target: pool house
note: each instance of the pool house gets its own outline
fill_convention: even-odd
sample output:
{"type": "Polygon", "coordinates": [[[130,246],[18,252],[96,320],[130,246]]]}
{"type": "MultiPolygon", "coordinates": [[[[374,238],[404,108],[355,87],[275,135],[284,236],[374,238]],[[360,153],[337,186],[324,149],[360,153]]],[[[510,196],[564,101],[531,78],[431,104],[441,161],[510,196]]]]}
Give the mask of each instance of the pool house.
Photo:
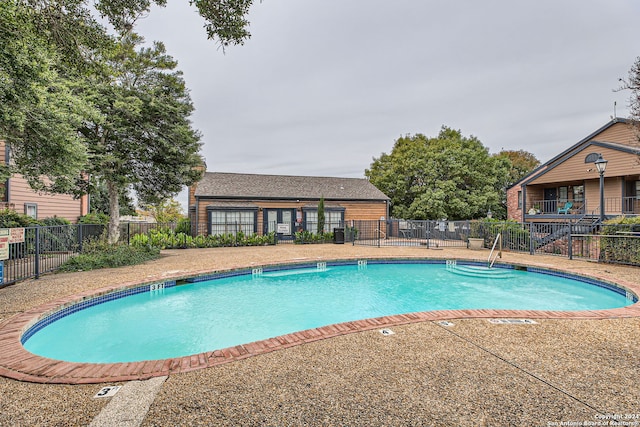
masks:
{"type": "Polygon", "coordinates": [[[301,231],[317,232],[318,206],[320,199],[324,198],[325,227],[324,231],[329,232],[338,227],[343,227],[352,220],[380,220],[388,217],[390,199],[366,179],[352,178],[276,175],[212,172],[205,172],[203,178],[189,189],[189,214],[193,230],[197,230],[197,234],[235,234],[240,231],[246,234],[276,232],[279,239],[293,238],[295,232],[301,231]]]}

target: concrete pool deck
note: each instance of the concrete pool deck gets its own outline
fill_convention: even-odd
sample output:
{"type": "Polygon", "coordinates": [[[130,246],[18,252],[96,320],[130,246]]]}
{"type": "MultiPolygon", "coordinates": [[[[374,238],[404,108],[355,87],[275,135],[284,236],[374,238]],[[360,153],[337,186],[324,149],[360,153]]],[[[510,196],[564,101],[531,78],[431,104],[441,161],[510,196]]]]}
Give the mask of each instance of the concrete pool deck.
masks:
{"type": "MultiPolygon", "coordinates": [[[[476,311],[434,312],[412,317],[391,316],[388,320],[353,322],[353,332],[347,324],[277,341],[268,340],[245,354],[240,349],[211,354],[215,363],[203,356],[183,358],[154,373],[168,375],[141,425],[387,425],[551,425],[556,422],[612,421],[604,416],[640,414],[640,346],[637,338],[640,331],[640,310],[637,304],[623,309],[567,313],[476,311]],[[536,318],[536,325],[495,325],[477,317],[517,317],[536,318]],[[385,337],[377,331],[386,326],[396,333],[385,337]],[[450,319],[454,326],[440,326],[439,319],[450,319]],[[220,364],[230,358],[237,362],[220,364]]],[[[162,259],[141,266],[68,274],[55,274],[0,289],[0,326],[4,326],[42,306],[113,285],[185,276],[193,273],[289,262],[388,257],[407,257],[486,260],[489,252],[460,249],[433,250],[407,247],[381,248],[344,245],[283,245],[275,247],[164,251],[162,259]]],[[[100,411],[108,399],[92,399],[100,385],[68,385],[38,384],[0,377],[0,424],[87,425],[100,411]]],[[[640,269],[545,256],[504,253],[503,262],[555,268],[617,282],[640,295],[640,269]]],[[[108,367],[79,369],[59,366],[49,371],[49,376],[26,374],[22,379],[40,382],[88,382],[122,383],[126,380],[149,378],[152,371],[143,363],[108,367]]],[[[0,356],[2,369],[15,371],[5,365],[25,367],[31,362],[4,350],[0,356]]],[[[41,373],[49,369],[41,365],[35,368],[41,373]]]]}

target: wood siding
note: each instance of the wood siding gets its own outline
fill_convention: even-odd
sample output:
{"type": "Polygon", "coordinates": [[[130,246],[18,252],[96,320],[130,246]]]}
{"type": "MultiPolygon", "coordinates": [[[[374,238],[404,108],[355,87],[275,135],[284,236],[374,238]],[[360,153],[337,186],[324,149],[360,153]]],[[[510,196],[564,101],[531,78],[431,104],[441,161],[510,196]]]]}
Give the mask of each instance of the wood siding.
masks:
{"type": "Polygon", "coordinates": [[[590,140],[605,142],[613,142],[635,147],[640,147],[640,142],[638,139],[638,135],[632,125],[628,123],[623,123],[619,122],[606,129],[595,136],[590,140]]]}
{"type": "Polygon", "coordinates": [[[638,175],[640,172],[640,164],[638,156],[635,154],[607,148],[592,146],[578,153],[528,183],[528,185],[574,182],[599,178],[599,176],[594,164],[584,162],[586,156],[593,152],[601,153],[604,159],[608,161],[605,173],[605,177],[611,177],[633,175],[638,175]]]}
{"type": "Polygon", "coordinates": [[[88,199],[85,195],[82,199],[75,199],[69,195],[53,195],[35,192],[28,184],[26,180],[19,175],[16,175],[9,179],[9,189],[8,202],[13,204],[16,212],[23,214],[25,213],[25,204],[35,204],[37,207],[37,219],[42,219],[55,216],[66,219],[73,223],[77,222],[79,217],[87,213],[88,203],[88,199]]]}
{"type": "MultiPolygon", "coordinates": [[[[30,188],[26,180],[23,176],[17,174],[8,179],[8,192],[4,191],[4,200],[18,213],[25,214],[25,204],[31,204],[36,205],[37,211],[37,219],[42,219],[56,216],[62,218],[66,219],[73,223],[77,222],[79,217],[85,215],[89,212],[89,197],[85,195],[76,200],[71,195],[54,195],[43,193],[39,193],[30,188]]],[[[0,140],[0,162],[6,164],[7,161],[5,141],[0,140]]],[[[6,182],[1,185],[5,186],[6,182]]]]}
{"type": "MultiPolygon", "coordinates": [[[[240,209],[248,203],[251,203],[257,206],[259,210],[257,218],[257,227],[259,234],[263,229],[263,211],[266,209],[293,209],[297,211],[306,208],[311,205],[316,205],[319,201],[303,201],[297,202],[293,201],[237,200],[228,200],[208,199],[200,197],[197,204],[198,208],[197,217],[198,228],[201,230],[208,224],[208,207],[222,202],[232,204],[237,203],[240,209]]],[[[331,207],[338,206],[344,209],[344,218],[345,222],[353,220],[377,220],[387,217],[387,203],[384,201],[341,201],[325,200],[325,208],[330,209],[331,207]]],[[[196,205],[195,196],[192,204],[196,205]]]]}

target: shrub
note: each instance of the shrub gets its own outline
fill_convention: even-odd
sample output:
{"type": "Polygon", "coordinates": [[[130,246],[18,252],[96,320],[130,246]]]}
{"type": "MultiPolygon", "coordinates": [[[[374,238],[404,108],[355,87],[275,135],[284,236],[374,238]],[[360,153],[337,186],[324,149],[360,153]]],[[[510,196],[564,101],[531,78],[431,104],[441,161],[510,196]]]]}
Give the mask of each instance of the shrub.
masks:
{"type": "Polygon", "coordinates": [[[611,220],[605,221],[600,233],[600,260],[607,262],[630,264],[636,264],[640,263],[640,240],[637,236],[640,232],[640,217],[619,217],[611,220]]]}
{"type": "Polygon", "coordinates": [[[316,243],[325,243],[333,241],[333,232],[315,234],[311,232],[306,230],[302,230],[295,233],[294,237],[295,237],[294,243],[301,244],[316,243]]]}
{"type": "Polygon", "coordinates": [[[204,236],[200,235],[193,237],[187,234],[179,232],[175,233],[168,229],[162,228],[149,230],[149,233],[140,233],[133,236],[130,242],[135,246],[140,246],[149,245],[161,249],[207,248],[237,246],[261,246],[274,244],[275,233],[269,233],[265,235],[260,235],[256,234],[246,235],[240,232],[235,235],[231,234],[213,235],[204,236]]]}
{"type": "Polygon", "coordinates": [[[54,226],[69,225],[72,223],[64,218],[62,218],[55,216],[54,217],[50,217],[42,219],[41,221],[41,225],[48,226],[54,226]]]}
{"type": "Polygon", "coordinates": [[[177,223],[175,230],[175,234],[182,233],[188,235],[192,234],[191,233],[191,222],[189,218],[180,218],[177,223]]]}
{"type": "Polygon", "coordinates": [[[528,250],[530,243],[530,234],[528,230],[522,228],[521,224],[511,220],[504,221],[500,220],[487,218],[482,220],[470,221],[469,226],[470,226],[469,237],[474,238],[483,238],[485,242],[485,247],[491,248],[498,234],[502,233],[502,240],[503,249],[521,250],[528,250]]]}
{"type": "Polygon", "coordinates": [[[84,271],[102,268],[110,268],[123,266],[140,264],[150,260],[157,259],[160,255],[159,249],[148,245],[129,245],[121,244],[111,245],[103,240],[88,240],[83,246],[83,252],[75,257],[71,258],[60,267],[59,271],[71,272],[72,271],[84,271]]]}
{"type": "Polygon", "coordinates": [[[22,214],[17,213],[9,209],[0,210],[0,228],[5,228],[26,227],[40,225],[40,222],[29,216],[22,214]]]}
{"type": "Polygon", "coordinates": [[[109,220],[109,216],[103,213],[90,213],[79,218],[78,223],[81,224],[107,224],[109,220]]]}

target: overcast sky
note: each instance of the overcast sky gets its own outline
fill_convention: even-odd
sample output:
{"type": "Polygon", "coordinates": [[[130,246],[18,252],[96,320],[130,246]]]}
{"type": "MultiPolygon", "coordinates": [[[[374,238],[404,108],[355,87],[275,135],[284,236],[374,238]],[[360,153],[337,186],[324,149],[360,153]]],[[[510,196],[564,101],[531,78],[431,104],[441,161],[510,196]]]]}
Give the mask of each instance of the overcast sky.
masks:
{"type": "Polygon", "coordinates": [[[609,121],[617,102],[617,116],[628,117],[629,92],[614,92],[640,53],[640,2],[636,0],[538,0],[534,1],[492,0],[477,1],[413,0],[270,0],[254,3],[249,14],[251,38],[243,45],[228,47],[224,53],[215,42],[206,39],[202,19],[186,0],[169,0],[167,8],[156,8],[138,24],[138,31],[149,41],[162,40],[182,71],[196,108],[192,123],[203,135],[203,151],[209,171],[349,177],[363,177],[373,158],[390,152],[398,136],[419,133],[432,137],[445,125],[477,137],[494,154],[502,149],[530,151],[543,163],[609,121]]]}

